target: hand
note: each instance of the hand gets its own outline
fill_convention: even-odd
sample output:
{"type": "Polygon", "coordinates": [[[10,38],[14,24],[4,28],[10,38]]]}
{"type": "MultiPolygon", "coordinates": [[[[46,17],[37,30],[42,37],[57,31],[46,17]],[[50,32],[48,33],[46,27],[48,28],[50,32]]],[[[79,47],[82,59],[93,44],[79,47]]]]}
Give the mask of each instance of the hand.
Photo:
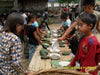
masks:
{"type": "Polygon", "coordinates": [[[72,66],[70,64],[65,67],[67,69],[72,69],[72,66]]]}
{"type": "Polygon", "coordinates": [[[45,32],[45,36],[49,36],[46,34],[45,32]]]}
{"type": "Polygon", "coordinates": [[[85,72],[88,73],[92,73],[96,70],[95,66],[94,68],[89,68],[85,69],[85,72]]]}
{"type": "Polygon", "coordinates": [[[42,41],[38,42],[41,44],[42,44],[42,41]]]}
{"type": "Polygon", "coordinates": [[[44,39],[44,36],[41,36],[41,39],[44,39]]]}
{"type": "Polygon", "coordinates": [[[31,72],[32,71],[26,70],[25,73],[25,75],[29,75],[31,72]]]}
{"type": "Polygon", "coordinates": [[[61,41],[65,39],[63,37],[60,37],[59,36],[58,41],[61,41]]]}
{"type": "Polygon", "coordinates": [[[67,40],[65,40],[65,43],[67,44],[71,43],[67,40]]]}

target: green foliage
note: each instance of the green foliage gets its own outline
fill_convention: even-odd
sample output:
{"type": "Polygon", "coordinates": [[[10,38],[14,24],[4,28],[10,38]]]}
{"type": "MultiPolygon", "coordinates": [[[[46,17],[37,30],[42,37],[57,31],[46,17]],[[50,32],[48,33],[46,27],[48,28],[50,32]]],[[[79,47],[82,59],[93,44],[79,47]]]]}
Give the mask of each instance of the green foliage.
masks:
{"type": "Polygon", "coordinates": [[[47,56],[48,55],[48,51],[45,49],[41,49],[40,51],[40,55],[43,56],[47,56]]]}
{"type": "Polygon", "coordinates": [[[65,56],[70,54],[70,52],[66,52],[68,51],[64,52],[63,51],[62,55],[66,55],[65,56]]]}

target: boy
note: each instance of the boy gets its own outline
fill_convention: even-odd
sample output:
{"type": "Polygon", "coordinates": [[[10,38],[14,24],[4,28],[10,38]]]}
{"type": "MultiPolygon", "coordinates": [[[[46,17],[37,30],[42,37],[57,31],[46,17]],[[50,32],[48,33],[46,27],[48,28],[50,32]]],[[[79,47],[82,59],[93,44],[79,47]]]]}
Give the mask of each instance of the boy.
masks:
{"type": "Polygon", "coordinates": [[[37,35],[38,33],[39,37],[43,39],[43,37],[41,33],[39,31],[39,26],[38,21],[39,23],[40,18],[41,17],[37,16],[36,15],[34,23],[31,24],[35,27],[36,27],[37,35]]]}
{"type": "Polygon", "coordinates": [[[67,13],[63,13],[61,16],[62,23],[62,27],[60,29],[64,28],[62,29],[66,30],[71,24],[71,20],[68,18],[68,14],[67,13]]]}
{"type": "MultiPolygon", "coordinates": [[[[100,35],[99,32],[100,34],[100,23],[99,25],[100,21],[100,13],[96,11],[93,10],[95,4],[95,0],[84,0],[83,4],[84,8],[83,6],[85,12],[91,13],[95,15],[96,15],[97,21],[97,22],[93,30],[93,31],[97,36],[97,37],[99,40],[100,42],[100,39],[98,35],[100,35]]],[[[72,29],[76,27],[78,23],[78,16],[77,18],[72,24],[71,26],[70,24],[70,26],[66,31],[64,35],[62,37],[58,38],[59,41],[64,40],[67,34],[68,35],[72,30],[72,29]]],[[[84,13],[84,12],[83,11],[83,13],[84,13]]]]}
{"type": "MultiPolygon", "coordinates": [[[[85,72],[85,69],[88,67],[93,67],[97,65],[99,60],[99,56],[98,58],[97,53],[98,51],[100,54],[100,51],[97,50],[100,50],[100,45],[96,37],[96,35],[95,37],[92,31],[92,30],[95,26],[96,22],[96,16],[95,15],[90,13],[84,12],[83,14],[79,15],[79,20],[78,18],[79,22],[79,27],[78,25],[79,29],[79,31],[82,35],[83,34],[85,35],[81,38],[77,52],[75,56],[75,57],[70,64],[70,66],[75,66],[75,62],[76,63],[81,66],[77,66],[77,67],[81,67],[80,71],[85,72]]],[[[97,71],[96,71],[91,74],[96,75],[97,75],[97,71]]]]}

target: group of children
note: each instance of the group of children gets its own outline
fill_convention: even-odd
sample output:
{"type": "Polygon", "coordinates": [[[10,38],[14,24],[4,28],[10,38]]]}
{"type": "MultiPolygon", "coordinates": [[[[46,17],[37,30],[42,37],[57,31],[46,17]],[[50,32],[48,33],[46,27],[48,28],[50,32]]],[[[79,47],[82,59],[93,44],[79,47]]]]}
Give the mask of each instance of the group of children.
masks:
{"type": "MultiPolygon", "coordinates": [[[[93,11],[94,3],[95,5],[95,0],[84,0],[84,12],[83,12],[76,18],[75,22],[71,24],[71,22],[69,18],[68,19],[68,14],[64,13],[61,16],[62,22],[63,20],[62,25],[60,28],[60,30],[62,29],[64,30],[64,34],[62,37],[58,38],[58,41],[67,39],[67,44],[68,42],[70,43],[69,47],[71,48],[72,52],[75,56],[71,62],[71,63],[67,66],[72,67],[76,65],[78,69],[76,70],[84,72],[89,72],[94,75],[97,75],[97,69],[99,69],[98,63],[99,63],[100,59],[100,42],[98,42],[98,38],[96,37],[94,33],[99,33],[100,35],[100,29],[99,31],[100,24],[98,24],[100,21],[100,14],[96,16],[97,12],[93,11]],[[75,29],[76,25],[77,25],[79,33],[82,34],[80,38],[81,39],[77,39],[74,35],[77,30],[75,29]],[[96,67],[97,65],[98,67],[94,70],[88,70],[87,66],[88,67],[92,67],[90,68],[96,67]],[[72,39],[70,41],[70,38],[74,38],[72,39]]],[[[39,22],[39,16],[35,15],[37,16],[32,15],[28,16],[27,20],[28,24],[23,26],[24,22],[24,20],[20,14],[18,13],[13,13],[8,16],[8,17],[4,27],[0,27],[0,62],[0,74],[11,74],[18,75],[19,70],[20,71],[23,71],[24,73],[28,73],[22,66],[20,63],[22,62],[20,61],[22,56],[21,43],[20,39],[16,36],[17,34],[18,36],[19,32],[23,30],[23,27],[25,30],[28,38],[29,48],[29,60],[30,62],[33,56],[37,46],[42,43],[41,39],[45,38],[41,34],[48,35],[44,32],[46,28],[46,25],[49,31],[50,29],[44,19],[39,26],[38,20],[39,22]],[[6,66],[6,71],[5,69],[6,66]]]]}
{"type": "MultiPolygon", "coordinates": [[[[84,12],[83,12],[80,14],[79,15],[76,19],[75,22],[70,25],[70,27],[66,24],[67,26],[67,28],[63,36],[59,38],[58,37],[58,41],[65,40],[66,36],[68,38],[70,33],[72,32],[76,25],[78,25],[77,27],[80,34],[80,39],[77,40],[78,44],[77,42],[76,45],[74,43],[74,47],[77,46],[76,50],[74,49],[73,48],[72,51],[73,53],[73,50],[75,50],[75,56],[74,58],[68,66],[71,67],[75,66],[75,65],[77,66],[77,70],[84,72],[89,72],[94,75],[97,75],[98,71],[96,70],[100,67],[97,67],[95,70],[95,68],[98,64],[100,60],[100,41],[99,43],[100,39],[98,42],[98,37],[96,37],[96,34],[100,34],[99,32],[99,28],[100,24],[97,23],[100,23],[100,13],[96,12],[98,11],[93,11],[93,8],[95,4],[95,0],[84,0],[84,4],[83,2],[84,8],[84,12]],[[87,70],[90,69],[92,68],[92,73],[91,70],[87,70]]],[[[65,24],[66,22],[67,21],[62,19],[62,22],[63,20],[65,24]]]]}
{"type": "MultiPolygon", "coordinates": [[[[81,67],[80,68],[80,71],[85,72],[86,72],[87,67],[92,67],[92,68],[98,65],[98,64],[100,60],[100,43],[98,41],[97,37],[93,34],[92,29],[94,28],[97,21],[97,19],[95,15],[90,13],[85,12],[81,14],[80,13],[78,20],[78,32],[79,30],[80,34],[83,34],[80,39],[79,41],[76,37],[75,39],[76,36],[73,37],[72,35],[75,35],[75,31],[77,30],[73,29],[68,36],[66,36],[67,40],[68,42],[69,41],[70,44],[69,47],[71,48],[72,52],[75,56],[74,58],[69,65],[71,67],[76,66],[74,65],[78,64],[77,68],[81,67]],[[70,40],[70,41],[67,39],[69,38],[74,38],[70,40]]],[[[62,21],[65,21],[63,22],[67,24],[64,24],[64,26],[62,22],[62,25],[62,29],[63,27],[66,31],[68,28],[69,27],[66,21],[67,20],[62,19],[62,16],[64,15],[66,14],[63,14],[63,15],[61,15],[61,17],[62,21]]],[[[97,71],[95,69],[95,71],[90,74],[97,75],[97,71]]]]}
{"type": "Polygon", "coordinates": [[[47,35],[46,30],[46,26],[47,27],[49,31],[50,29],[45,21],[41,21],[41,22],[40,26],[39,23],[38,23],[40,19],[41,18],[37,15],[38,16],[34,15],[36,16],[32,15],[29,15],[31,16],[28,16],[27,20],[28,24],[25,26],[25,30],[28,38],[29,48],[29,61],[31,61],[32,57],[33,56],[37,46],[40,44],[42,44],[41,38],[42,40],[44,38],[43,33],[46,37],[47,35]]]}

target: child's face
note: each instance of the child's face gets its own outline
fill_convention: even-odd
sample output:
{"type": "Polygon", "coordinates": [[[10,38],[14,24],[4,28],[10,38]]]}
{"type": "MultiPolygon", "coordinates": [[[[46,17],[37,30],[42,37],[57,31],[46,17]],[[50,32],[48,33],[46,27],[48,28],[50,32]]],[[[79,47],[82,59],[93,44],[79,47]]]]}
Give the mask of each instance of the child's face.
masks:
{"type": "Polygon", "coordinates": [[[81,21],[83,20],[79,19],[79,25],[78,23],[79,32],[82,33],[86,34],[91,31],[92,26],[90,25],[88,25],[85,23],[81,21]]]}
{"type": "Polygon", "coordinates": [[[32,24],[33,23],[35,19],[33,17],[31,20],[32,24]]]}
{"type": "Polygon", "coordinates": [[[47,24],[43,23],[44,26],[47,24]]]}
{"type": "Polygon", "coordinates": [[[39,18],[35,19],[38,21],[41,19],[39,18]]]}
{"type": "Polygon", "coordinates": [[[17,34],[23,30],[24,28],[24,26],[19,24],[16,25],[16,30],[17,34]]]}
{"type": "Polygon", "coordinates": [[[66,21],[66,19],[61,19],[62,21],[66,21]]]}
{"type": "Polygon", "coordinates": [[[92,11],[94,7],[91,5],[85,5],[87,6],[83,6],[85,7],[83,8],[85,12],[86,12],[90,13],[91,11],[91,9],[92,11]]]}

